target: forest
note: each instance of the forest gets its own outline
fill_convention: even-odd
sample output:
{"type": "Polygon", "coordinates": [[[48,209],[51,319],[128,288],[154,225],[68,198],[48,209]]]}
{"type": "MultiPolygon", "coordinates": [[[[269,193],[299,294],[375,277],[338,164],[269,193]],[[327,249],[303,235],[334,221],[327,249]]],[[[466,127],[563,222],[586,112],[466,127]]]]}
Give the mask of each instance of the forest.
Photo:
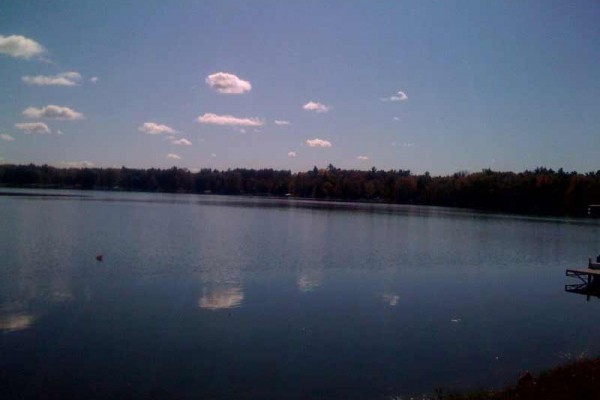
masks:
{"type": "Polygon", "coordinates": [[[516,172],[500,172],[487,169],[475,173],[461,172],[446,176],[431,176],[427,171],[423,174],[413,174],[408,170],[379,170],[374,167],[369,170],[343,170],[330,165],[326,168],[294,173],[286,170],[260,169],[230,169],[221,171],[207,168],[194,172],[184,168],[155,169],[107,168],[59,168],[48,166],[2,164],[0,168],[0,186],[19,188],[42,188],[98,190],[164,192],[233,195],[276,196],[351,201],[364,201],[469,208],[522,214],[587,216],[589,204],[600,204],[600,171],[586,173],[568,172],[540,167],[532,171],[516,172]]]}

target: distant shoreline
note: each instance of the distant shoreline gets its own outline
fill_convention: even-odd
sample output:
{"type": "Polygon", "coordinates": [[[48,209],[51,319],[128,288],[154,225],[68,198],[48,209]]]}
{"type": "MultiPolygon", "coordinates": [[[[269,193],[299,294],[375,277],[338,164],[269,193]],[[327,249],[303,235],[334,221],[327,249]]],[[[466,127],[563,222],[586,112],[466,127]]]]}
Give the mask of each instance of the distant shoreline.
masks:
{"type": "Polygon", "coordinates": [[[0,191],[0,196],[11,197],[51,197],[74,198],[86,197],[85,195],[57,194],[34,193],[28,192],[18,193],[20,192],[4,192],[0,191]]]}
{"type": "Polygon", "coordinates": [[[458,173],[448,176],[433,177],[428,174],[414,175],[408,170],[343,170],[330,165],[326,168],[294,173],[284,170],[261,169],[232,169],[221,171],[206,168],[197,172],[175,167],[168,169],[91,168],[58,168],[47,166],[1,164],[0,169],[0,187],[32,189],[94,190],[137,192],[185,193],[307,199],[319,201],[331,201],[436,206],[536,216],[570,216],[574,217],[595,216],[600,212],[600,207],[592,206],[600,203],[600,171],[583,174],[543,168],[518,173],[493,171],[489,169],[474,173],[458,173]]]}

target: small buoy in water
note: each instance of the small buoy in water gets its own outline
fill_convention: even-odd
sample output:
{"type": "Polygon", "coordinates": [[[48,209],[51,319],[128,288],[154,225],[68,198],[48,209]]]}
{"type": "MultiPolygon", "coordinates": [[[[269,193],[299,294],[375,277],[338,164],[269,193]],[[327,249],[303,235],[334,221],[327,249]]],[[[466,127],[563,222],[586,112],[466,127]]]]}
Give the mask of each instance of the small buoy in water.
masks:
{"type": "Polygon", "coordinates": [[[97,261],[102,262],[103,260],[103,255],[99,254],[101,255],[96,255],[96,257],[95,257],[97,261]]]}

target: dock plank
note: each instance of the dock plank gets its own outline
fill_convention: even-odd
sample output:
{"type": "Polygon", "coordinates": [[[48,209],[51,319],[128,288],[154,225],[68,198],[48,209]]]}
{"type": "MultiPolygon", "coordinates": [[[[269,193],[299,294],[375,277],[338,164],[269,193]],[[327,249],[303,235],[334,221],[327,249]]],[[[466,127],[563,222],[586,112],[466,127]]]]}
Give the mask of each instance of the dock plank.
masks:
{"type": "Polygon", "coordinates": [[[571,272],[572,273],[585,275],[600,276],[600,270],[594,269],[585,268],[583,269],[567,269],[567,274],[571,272]]]}

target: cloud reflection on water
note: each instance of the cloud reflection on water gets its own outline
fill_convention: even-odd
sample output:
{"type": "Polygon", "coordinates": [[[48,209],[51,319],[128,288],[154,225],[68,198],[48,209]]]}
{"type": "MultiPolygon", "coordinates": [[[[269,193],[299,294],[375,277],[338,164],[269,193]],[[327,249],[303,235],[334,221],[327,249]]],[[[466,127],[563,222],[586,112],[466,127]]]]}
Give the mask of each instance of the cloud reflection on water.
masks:
{"type": "Polygon", "coordinates": [[[244,294],[242,290],[241,286],[236,286],[230,287],[203,288],[203,294],[198,300],[198,307],[205,309],[214,310],[234,308],[240,306],[244,298],[244,294]]]}
{"type": "Polygon", "coordinates": [[[21,313],[17,313],[11,314],[0,315],[0,331],[7,332],[12,332],[19,331],[27,329],[34,323],[36,318],[32,315],[21,313]]]}
{"type": "Polygon", "coordinates": [[[322,283],[322,279],[320,274],[310,273],[305,273],[298,277],[297,282],[298,289],[302,292],[309,292],[313,291],[319,287],[322,283]]]}
{"type": "Polygon", "coordinates": [[[392,307],[394,307],[398,304],[399,298],[399,296],[395,294],[391,293],[383,293],[381,297],[386,304],[392,307]]]}

